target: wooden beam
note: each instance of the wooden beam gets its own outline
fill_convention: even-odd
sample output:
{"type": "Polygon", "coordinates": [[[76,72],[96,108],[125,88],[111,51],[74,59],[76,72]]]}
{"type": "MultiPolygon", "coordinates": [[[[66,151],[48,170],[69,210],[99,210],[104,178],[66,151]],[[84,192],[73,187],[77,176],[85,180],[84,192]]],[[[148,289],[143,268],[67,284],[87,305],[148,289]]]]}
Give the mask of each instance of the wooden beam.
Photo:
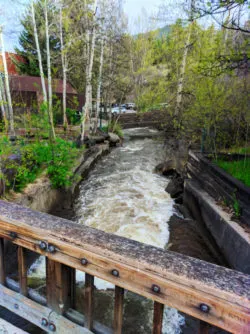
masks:
{"type": "Polygon", "coordinates": [[[85,286],[84,290],[85,294],[85,327],[92,331],[93,328],[93,318],[94,298],[94,276],[87,274],[85,276],[85,286]]]}
{"type": "Polygon", "coordinates": [[[28,294],[27,279],[27,274],[26,255],[26,251],[23,247],[19,246],[18,247],[18,269],[19,275],[20,293],[25,296],[29,295],[28,294]]]}
{"type": "Polygon", "coordinates": [[[124,289],[119,287],[120,286],[115,286],[115,295],[114,314],[114,333],[117,334],[122,334],[123,315],[123,309],[124,293],[124,289]]]}
{"type": "Polygon", "coordinates": [[[54,324],[56,328],[56,333],[65,334],[91,334],[91,332],[85,328],[74,323],[62,316],[58,314],[51,309],[47,307],[38,304],[34,302],[26,297],[7,288],[1,285],[0,286],[0,305],[6,308],[12,312],[34,324],[45,331],[49,333],[48,326],[43,326],[42,319],[46,320],[50,323],[54,324]]]}
{"type": "Polygon", "coordinates": [[[152,333],[155,334],[161,334],[162,332],[163,317],[164,309],[164,305],[160,303],[156,302],[154,304],[154,310],[153,325],[153,329],[152,333]]]}
{"type": "Polygon", "coordinates": [[[4,239],[2,238],[0,238],[0,284],[5,285],[6,278],[5,273],[4,256],[5,258],[4,249],[4,239]]]}
{"type": "Polygon", "coordinates": [[[72,280],[71,282],[72,276],[72,268],[58,262],[56,262],[50,259],[46,258],[46,285],[47,305],[54,310],[59,314],[63,314],[67,309],[71,307],[72,297],[72,280]]]}
{"type": "Polygon", "coordinates": [[[35,251],[46,256],[53,260],[75,268],[151,299],[162,304],[166,304],[199,319],[234,333],[248,333],[250,326],[250,276],[242,273],[221,267],[179,254],[163,250],[110,234],[62,219],[33,211],[13,204],[0,201],[0,236],[9,238],[9,231],[17,232],[17,238],[12,241],[16,244],[35,251]],[[40,250],[39,245],[40,240],[53,244],[58,250],[52,254],[40,250]],[[112,273],[113,269],[119,270],[120,275],[116,278],[112,273]],[[80,259],[85,257],[88,261],[87,265],[82,265],[80,259]],[[156,284],[160,289],[157,293],[151,288],[156,284]]]}

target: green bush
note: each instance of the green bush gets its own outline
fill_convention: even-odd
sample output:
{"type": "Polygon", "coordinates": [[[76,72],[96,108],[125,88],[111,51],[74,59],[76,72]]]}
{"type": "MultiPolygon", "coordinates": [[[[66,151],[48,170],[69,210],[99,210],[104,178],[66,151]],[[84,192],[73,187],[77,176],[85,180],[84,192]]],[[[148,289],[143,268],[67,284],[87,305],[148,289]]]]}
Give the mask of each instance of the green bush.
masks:
{"type": "Polygon", "coordinates": [[[124,135],[122,129],[121,125],[118,123],[116,123],[112,121],[111,123],[108,123],[108,125],[102,127],[102,129],[103,131],[108,133],[109,132],[115,133],[116,134],[121,138],[123,138],[124,135]]]}
{"type": "Polygon", "coordinates": [[[79,152],[74,143],[60,139],[56,139],[55,143],[39,142],[39,141],[25,145],[14,146],[9,143],[8,139],[3,137],[0,141],[0,151],[1,165],[7,188],[17,191],[21,191],[27,184],[33,182],[40,173],[45,170],[50,178],[53,187],[58,188],[70,185],[73,176],[72,169],[79,152]],[[12,155],[15,159],[11,159],[12,155]]]}

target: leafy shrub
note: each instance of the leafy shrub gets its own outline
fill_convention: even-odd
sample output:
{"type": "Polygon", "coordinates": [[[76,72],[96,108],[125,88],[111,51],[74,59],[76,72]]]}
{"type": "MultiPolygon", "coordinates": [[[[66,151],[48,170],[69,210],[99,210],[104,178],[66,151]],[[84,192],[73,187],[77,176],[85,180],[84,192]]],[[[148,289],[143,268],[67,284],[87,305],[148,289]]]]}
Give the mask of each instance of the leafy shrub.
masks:
{"type": "Polygon", "coordinates": [[[121,125],[119,123],[111,121],[113,122],[109,123],[108,124],[108,125],[102,127],[102,129],[103,131],[109,133],[107,132],[111,132],[116,134],[121,138],[123,138],[124,135],[122,129],[121,125]]]}
{"type": "Polygon", "coordinates": [[[77,110],[72,109],[68,108],[66,110],[66,114],[70,124],[72,125],[76,125],[80,124],[80,116],[77,110]]]}
{"type": "Polygon", "coordinates": [[[1,166],[7,188],[17,191],[21,191],[27,184],[33,182],[39,174],[44,170],[46,170],[53,186],[53,187],[58,188],[70,185],[72,176],[73,175],[72,170],[75,160],[78,155],[79,151],[72,142],[69,142],[58,138],[54,143],[42,142],[38,141],[27,145],[12,146],[9,142],[8,139],[3,137],[0,141],[0,150],[1,166]]]}

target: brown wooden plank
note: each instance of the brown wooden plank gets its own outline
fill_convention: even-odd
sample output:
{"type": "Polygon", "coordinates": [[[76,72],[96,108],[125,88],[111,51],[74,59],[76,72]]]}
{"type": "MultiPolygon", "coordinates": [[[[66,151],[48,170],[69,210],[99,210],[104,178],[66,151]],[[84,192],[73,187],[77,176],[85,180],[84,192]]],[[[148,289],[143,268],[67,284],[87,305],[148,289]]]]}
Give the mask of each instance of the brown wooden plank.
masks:
{"type": "Polygon", "coordinates": [[[93,327],[93,316],[94,298],[94,276],[87,274],[85,274],[85,327],[92,331],[93,327]]]}
{"type": "Polygon", "coordinates": [[[5,272],[4,257],[5,257],[4,254],[4,239],[2,238],[0,238],[0,284],[5,285],[6,275],[5,277],[5,272]]]}
{"type": "Polygon", "coordinates": [[[124,289],[118,286],[115,286],[115,294],[114,313],[114,333],[116,334],[120,334],[122,333],[123,315],[123,309],[124,293],[124,289]]]}
{"type": "Polygon", "coordinates": [[[23,247],[19,246],[18,247],[18,269],[19,275],[20,293],[25,296],[29,295],[28,294],[27,279],[27,274],[26,255],[26,251],[23,247]]]}
{"type": "Polygon", "coordinates": [[[72,268],[58,262],[52,260],[46,257],[46,285],[47,305],[54,310],[59,314],[63,314],[67,309],[71,307],[72,297],[72,268]]]}
{"type": "Polygon", "coordinates": [[[153,329],[152,333],[155,334],[160,334],[162,333],[163,315],[164,309],[164,305],[160,303],[156,302],[154,302],[154,310],[153,325],[153,329]]]}
{"type": "Polygon", "coordinates": [[[56,327],[56,333],[65,334],[91,334],[91,332],[85,328],[81,326],[76,324],[55,312],[50,308],[41,305],[31,300],[26,297],[7,288],[1,285],[0,286],[0,305],[4,307],[12,312],[34,324],[45,331],[45,332],[49,332],[47,327],[42,326],[42,318],[46,319],[48,322],[52,322],[56,327]]]}

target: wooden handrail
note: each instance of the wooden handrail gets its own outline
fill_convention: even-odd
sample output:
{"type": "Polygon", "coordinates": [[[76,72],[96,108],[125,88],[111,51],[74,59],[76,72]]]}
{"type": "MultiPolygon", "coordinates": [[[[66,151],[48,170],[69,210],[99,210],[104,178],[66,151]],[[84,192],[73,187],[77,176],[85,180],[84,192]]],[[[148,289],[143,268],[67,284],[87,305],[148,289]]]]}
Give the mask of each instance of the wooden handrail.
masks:
{"type": "MultiPolygon", "coordinates": [[[[163,250],[121,237],[110,234],[63,219],[34,211],[11,203],[0,201],[0,237],[7,239],[19,246],[44,255],[55,269],[47,272],[56,272],[57,285],[59,289],[55,294],[49,306],[63,315],[68,295],[61,284],[66,280],[70,286],[71,274],[63,266],[80,270],[91,276],[96,276],[114,284],[122,289],[116,289],[117,306],[115,323],[117,327],[116,333],[120,333],[122,311],[123,289],[127,289],[155,301],[155,317],[158,322],[162,321],[161,313],[163,308],[158,304],[166,304],[205,322],[209,323],[234,333],[250,333],[250,276],[242,273],[179,254],[163,250]],[[52,303],[57,300],[58,306],[52,303]]],[[[88,298],[89,310],[92,306],[91,293],[91,279],[89,283],[88,298]]],[[[88,329],[92,328],[91,310],[87,317],[88,329]]],[[[154,324],[154,333],[160,333],[157,324],[154,324]]],[[[0,277],[4,277],[4,273],[0,273],[0,277]]],[[[26,291],[24,285],[21,290],[26,291]]],[[[2,267],[0,258],[0,269],[2,267]]]]}

